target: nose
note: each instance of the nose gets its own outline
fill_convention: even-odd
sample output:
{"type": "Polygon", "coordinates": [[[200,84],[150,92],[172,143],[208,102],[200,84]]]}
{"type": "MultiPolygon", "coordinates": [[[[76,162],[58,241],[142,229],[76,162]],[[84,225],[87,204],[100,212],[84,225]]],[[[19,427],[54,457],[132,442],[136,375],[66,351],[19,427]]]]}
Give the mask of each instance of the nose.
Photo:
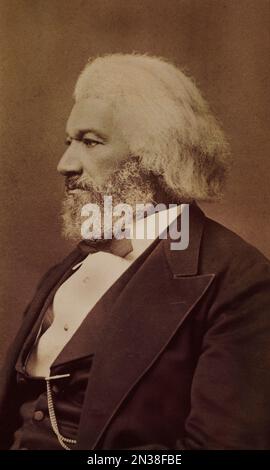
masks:
{"type": "Polygon", "coordinates": [[[82,165],[80,160],[76,154],[77,154],[76,150],[73,148],[73,144],[71,144],[67,149],[61,158],[59,162],[57,167],[57,171],[61,174],[65,176],[72,174],[81,174],[83,171],[82,165]]]}

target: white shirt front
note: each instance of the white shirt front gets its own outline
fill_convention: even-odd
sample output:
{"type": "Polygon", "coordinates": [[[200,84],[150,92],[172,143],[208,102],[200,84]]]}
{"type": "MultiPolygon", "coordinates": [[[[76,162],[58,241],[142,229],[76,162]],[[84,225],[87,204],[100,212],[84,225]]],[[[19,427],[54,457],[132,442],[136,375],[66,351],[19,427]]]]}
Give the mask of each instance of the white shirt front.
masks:
{"type": "Polygon", "coordinates": [[[134,232],[131,240],[133,250],[124,258],[102,251],[88,255],[83,261],[73,268],[79,267],[58,289],[54,296],[53,305],[54,319],[51,325],[39,339],[36,343],[27,362],[27,371],[30,376],[49,376],[51,365],[79,327],[82,322],[98,301],[131,265],[169,225],[177,216],[180,212],[180,207],[177,207],[177,214],[174,208],[155,213],[137,222],[133,227],[134,232]],[[146,223],[149,231],[145,231],[146,223]],[[147,235],[152,233],[152,239],[147,235]]]}

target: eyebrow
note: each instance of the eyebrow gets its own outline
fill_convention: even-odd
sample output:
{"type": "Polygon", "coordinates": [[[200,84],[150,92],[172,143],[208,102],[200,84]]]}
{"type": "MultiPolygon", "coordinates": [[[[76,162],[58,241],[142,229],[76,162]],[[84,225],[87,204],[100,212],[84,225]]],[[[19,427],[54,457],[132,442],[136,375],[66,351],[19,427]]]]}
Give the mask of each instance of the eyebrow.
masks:
{"type": "Polygon", "coordinates": [[[107,137],[99,131],[96,131],[98,130],[91,128],[93,129],[88,128],[90,129],[85,129],[77,130],[74,134],[73,136],[67,132],[66,131],[67,136],[68,136],[76,140],[82,140],[85,135],[86,134],[91,133],[95,135],[98,138],[104,141],[108,140],[107,139],[107,137]]]}

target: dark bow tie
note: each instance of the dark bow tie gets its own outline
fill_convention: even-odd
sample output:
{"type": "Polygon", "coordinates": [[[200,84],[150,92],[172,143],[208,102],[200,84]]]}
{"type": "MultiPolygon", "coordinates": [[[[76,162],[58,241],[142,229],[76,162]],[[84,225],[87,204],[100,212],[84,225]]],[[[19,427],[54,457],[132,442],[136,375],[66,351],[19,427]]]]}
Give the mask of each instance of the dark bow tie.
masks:
{"type": "Polygon", "coordinates": [[[90,240],[83,240],[77,245],[81,252],[87,255],[91,253],[96,253],[100,251],[107,252],[113,254],[117,256],[124,257],[133,251],[131,240],[124,238],[123,239],[101,240],[94,241],[90,240]]]}

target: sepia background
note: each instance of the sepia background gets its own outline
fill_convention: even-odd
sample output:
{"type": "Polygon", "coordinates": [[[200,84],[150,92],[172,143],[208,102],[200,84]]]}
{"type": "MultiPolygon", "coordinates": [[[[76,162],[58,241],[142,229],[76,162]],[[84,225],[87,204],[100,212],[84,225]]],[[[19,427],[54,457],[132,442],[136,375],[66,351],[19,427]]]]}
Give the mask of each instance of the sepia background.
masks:
{"type": "Polygon", "coordinates": [[[207,214],[229,227],[270,257],[269,222],[270,193],[269,188],[269,140],[270,2],[266,0],[25,0],[0,0],[0,55],[0,67],[1,199],[1,283],[0,362],[20,323],[22,311],[29,300],[41,275],[53,264],[59,261],[72,247],[61,239],[59,211],[63,190],[63,182],[56,172],[56,165],[64,150],[65,122],[72,106],[72,90],[78,74],[89,57],[104,53],[138,51],[167,57],[186,69],[193,76],[230,139],[235,163],[223,204],[202,205],[207,214]]]}

